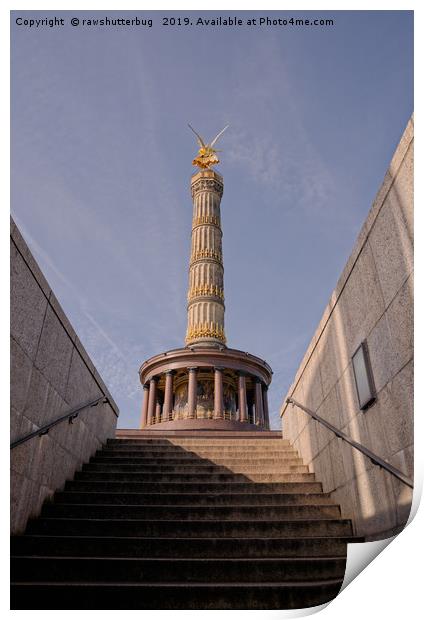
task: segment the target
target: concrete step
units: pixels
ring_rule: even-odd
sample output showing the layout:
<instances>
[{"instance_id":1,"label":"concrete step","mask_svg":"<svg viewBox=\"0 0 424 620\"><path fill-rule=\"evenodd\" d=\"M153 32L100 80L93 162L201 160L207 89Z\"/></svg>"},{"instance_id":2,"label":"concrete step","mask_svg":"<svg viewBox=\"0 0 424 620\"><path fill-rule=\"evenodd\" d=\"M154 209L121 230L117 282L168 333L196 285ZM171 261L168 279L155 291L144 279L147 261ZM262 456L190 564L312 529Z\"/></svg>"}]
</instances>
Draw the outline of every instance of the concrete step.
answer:
<instances>
[{"instance_id":1,"label":"concrete step","mask_svg":"<svg viewBox=\"0 0 424 620\"><path fill-rule=\"evenodd\" d=\"M27 534L11 538L11 555L59 556L110 557L205 558L211 557L216 558L314 557L329 556L346 557L348 543L356 540L351 536L320 536L304 538L293 537L275 538L253 536L249 537L236 536L231 538L215 537L202 538L191 536L175 538L170 542L170 538L106 536L57 535L51 534Z\"/></svg>"},{"instance_id":2,"label":"concrete step","mask_svg":"<svg viewBox=\"0 0 424 620\"><path fill-rule=\"evenodd\" d=\"M104 456L95 456L90 459L90 463L121 464L170 465L221 465L225 466L236 465L240 465L253 462L257 465L266 465L279 463L287 465L303 465L303 460L295 456L283 456L276 461L276 459L267 457L254 459L242 457L235 458L217 457L213 459L203 459L195 455L188 454L176 457L170 456L163 457L159 459L141 456L134 457L110 455Z\"/></svg>"},{"instance_id":3,"label":"concrete step","mask_svg":"<svg viewBox=\"0 0 424 620\"><path fill-rule=\"evenodd\" d=\"M257 448L253 449L221 448L193 448L185 450L183 453L206 459L211 458L247 458L251 459L262 458L271 458L275 459L291 457L299 457L299 453L291 448L283 449L272 449L266 450ZM147 455L147 449L145 449L145 455ZM121 450L122 453L125 450Z\"/></svg>"},{"instance_id":4,"label":"concrete step","mask_svg":"<svg viewBox=\"0 0 424 620\"><path fill-rule=\"evenodd\" d=\"M281 439L281 433L246 433L177 432L157 433L125 430L117 432L117 439L108 442L43 509L41 517L30 521L25 535L12 538L12 609L154 609L291 609L318 605L329 601L337 594L344 577L347 543L353 541L351 521L341 518L339 506L334 504L288 442Z\"/></svg>"},{"instance_id":5,"label":"concrete step","mask_svg":"<svg viewBox=\"0 0 424 620\"><path fill-rule=\"evenodd\" d=\"M322 484L318 482L277 482L260 484L252 482L214 482L206 481L202 483L196 482L153 482L141 481L135 482L87 480L80 479L66 482L65 491L93 491L150 493L154 492L167 493L230 493L234 494L238 493L257 494L273 492L282 493L322 493Z\"/></svg>"},{"instance_id":6,"label":"concrete step","mask_svg":"<svg viewBox=\"0 0 424 620\"><path fill-rule=\"evenodd\" d=\"M42 515L46 517L67 518L121 519L176 520L248 520L252 519L265 521L270 520L339 518L341 513L338 505L299 505L293 506L287 505L283 506L267 505L204 506L182 505L178 506L162 505L153 506L137 505L93 504L72 504L50 503L44 505Z\"/></svg>"},{"instance_id":7,"label":"concrete step","mask_svg":"<svg viewBox=\"0 0 424 620\"><path fill-rule=\"evenodd\" d=\"M290 447L290 441L280 438L265 439L243 438L239 439L229 438L177 438L173 439L147 438L130 438L108 439L106 446L133 445L145 445L164 446L168 445L185 446L247 446L260 446L264 447L269 446L273 446Z\"/></svg>"},{"instance_id":8,"label":"concrete step","mask_svg":"<svg viewBox=\"0 0 424 620\"><path fill-rule=\"evenodd\" d=\"M160 431L149 428L148 430L134 429L117 429L115 433L115 438L120 439L125 438L138 439L142 438L153 439L210 439L216 438L220 440L225 439L237 440L238 439L282 439L282 434L281 430L275 431L264 431L260 430L254 431L248 431L202 430L197 430L193 431L187 430L176 430Z\"/></svg>"},{"instance_id":9,"label":"concrete step","mask_svg":"<svg viewBox=\"0 0 424 620\"><path fill-rule=\"evenodd\" d=\"M333 501L330 494L318 493L200 493L127 493L117 492L113 493L103 492L57 492L54 497L55 503L62 503L124 505L139 505L146 506L155 505L168 506L189 505L193 507L200 506L238 506L242 505L257 506L265 505L269 506L324 505L332 505Z\"/></svg>"},{"instance_id":10,"label":"concrete step","mask_svg":"<svg viewBox=\"0 0 424 620\"><path fill-rule=\"evenodd\" d=\"M270 538L301 536L348 536L352 535L350 520L339 519L271 520L229 520L222 521L185 519L185 520L111 519L105 518L101 519L49 518L41 517L28 523L27 532L35 534L100 536L145 536L171 538L184 537L188 535L196 537L263 537Z\"/></svg>"},{"instance_id":11,"label":"concrete step","mask_svg":"<svg viewBox=\"0 0 424 620\"><path fill-rule=\"evenodd\" d=\"M291 447L279 447L273 446L269 447L254 445L256 446L246 446L230 445L226 446L220 445L212 445L183 447L176 445L157 446L143 445L117 445L105 445L100 452L105 454L114 453L129 453L135 456L144 454L145 455L164 456L168 454L177 456L181 454L191 454L206 455L210 454L226 456L232 454L237 456L244 455L257 455L278 457L285 454L292 454L296 451Z\"/></svg>"},{"instance_id":12,"label":"concrete step","mask_svg":"<svg viewBox=\"0 0 424 620\"><path fill-rule=\"evenodd\" d=\"M198 474L218 474L241 473L309 473L308 467L301 464L290 465L286 463L276 464L272 461L265 465L259 465L250 460L242 464L232 465L231 468L222 465L206 463L165 465L160 462L156 464L147 464L128 463L124 464L106 463L108 464L94 462L84 465L82 471L87 472L120 473L130 472L143 474L148 473L160 474L165 473Z\"/></svg>"},{"instance_id":13,"label":"concrete step","mask_svg":"<svg viewBox=\"0 0 424 620\"><path fill-rule=\"evenodd\" d=\"M345 559L336 557L310 558L270 558L218 559L208 558L204 559L192 558L181 559L139 558L96 558L55 556L51 557L17 556L11 558L11 570L14 576L14 583L31 581L37 574L37 581L86 583L99 582L134 582L143 583L174 582L197 583L214 582L239 583L244 581L255 582L280 582L284 580L293 581L343 579L345 568Z\"/></svg>"},{"instance_id":14,"label":"concrete step","mask_svg":"<svg viewBox=\"0 0 424 620\"><path fill-rule=\"evenodd\" d=\"M169 458L173 459L188 458L201 460L230 459L265 459L282 460L288 458L299 458L297 451L290 449L278 451L256 451L253 453L246 450L229 450L193 451L185 451L178 449L167 449L162 451L156 450L152 451L144 448L135 449L103 449L96 452L95 457L108 458L148 458L158 460Z\"/></svg>"},{"instance_id":15,"label":"concrete step","mask_svg":"<svg viewBox=\"0 0 424 620\"><path fill-rule=\"evenodd\" d=\"M292 609L310 607L320 605L332 600L338 594L343 580L322 580L309 582L255 583L232 584L222 583L209 584L173 583L126 584L114 583L94 584L50 583L35 582L16 584L12 583L11 596L11 609L80 609L83 603L85 609L105 609L109 610L136 609L197 609Z\"/></svg>"},{"instance_id":16,"label":"concrete step","mask_svg":"<svg viewBox=\"0 0 424 620\"><path fill-rule=\"evenodd\" d=\"M81 471L75 473L75 481L85 480L92 481L134 482L138 481L155 482L162 484L169 482L182 483L190 482L195 483L200 483L204 482L211 483L241 482L244 480L250 480L256 482L306 482L315 480L315 473L281 473L271 474L253 473L247 474L219 473L186 473L168 472L159 474L151 473L145 473L141 471L123 472L111 472Z\"/></svg>"}]
</instances>

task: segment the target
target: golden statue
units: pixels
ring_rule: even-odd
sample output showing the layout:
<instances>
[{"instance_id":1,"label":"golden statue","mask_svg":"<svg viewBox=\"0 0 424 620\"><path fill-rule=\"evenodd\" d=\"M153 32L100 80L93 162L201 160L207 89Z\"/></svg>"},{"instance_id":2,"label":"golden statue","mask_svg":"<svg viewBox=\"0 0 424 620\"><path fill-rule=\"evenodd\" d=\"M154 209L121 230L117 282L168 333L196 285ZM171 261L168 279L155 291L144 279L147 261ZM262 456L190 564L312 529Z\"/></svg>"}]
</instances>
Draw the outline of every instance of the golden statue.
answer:
<instances>
[{"instance_id":1,"label":"golden statue","mask_svg":"<svg viewBox=\"0 0 424 620\"><path fill-rule=\"evenodd\" d=\"M198 143L200 148L199 149L197 157L194 158L192 164L202 169L207 169L214 165L219 163L219 160L216 154L218 152L213 148L215 144L219 138L229 126L224 127L224 129L220 131L216 137L212 140L210 144L206 144L199 134L198 134L189 123L189 128L193 131L197 138Z\"/></svg>"}]
</instances>

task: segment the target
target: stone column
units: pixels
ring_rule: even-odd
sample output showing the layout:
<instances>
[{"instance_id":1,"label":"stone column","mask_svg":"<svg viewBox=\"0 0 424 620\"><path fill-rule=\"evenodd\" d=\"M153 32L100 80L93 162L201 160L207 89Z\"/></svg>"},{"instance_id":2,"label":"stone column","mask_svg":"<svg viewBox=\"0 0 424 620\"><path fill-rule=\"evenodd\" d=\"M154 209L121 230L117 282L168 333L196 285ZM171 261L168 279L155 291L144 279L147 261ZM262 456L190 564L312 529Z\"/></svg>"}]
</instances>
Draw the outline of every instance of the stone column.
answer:
<instances>
[{"instance_id":1,"label":"stone column","mask_svg":"<svg viewBox=\"0 0 424 620\"><path fill-rule=\"evenodd\" d=\"M240 371L238 378L238 388L239 410L239 421L244 422L248 422L247 406L246 383L246 376Z\"/></svg>"},{"instance_id":2,"label":"stone column","mask_svg":"<svg viewBox=\"0 0 424 620\"><path fill-rule=\"evenodd\" d=\"M268 387L264 383L263 388L263 403L264 421L264 425L266 430L269 430L270 426L269 419L268 395Z\"/></svg>"},{"instance_id":3,"label":"stone column","mask_svg":"<svg viewBox=\"0 0 424 620\"><path fill-rule=\"evenodd\" d=\"M196 347L201 346L216 347L225 346L224 315L225 311L224 296L224 272L222 252L222 236L220 212L220 203L223 192L223 180L222 175L211 169L197 171L192 177L191 188L193 203L193 212L191 244L191 253L189 269L188 311L187 322L186 344Z\"/></svg>"},{"instance_id":4,"label":"stone column","mask_svg":"<svg viewBox=\"0 0 424 620\"><path fill-rule=\"evenodd\" d=\"M159 423L161 420L161 404L159 399L158 397L156 404L155 419L155 423Z\"/></svg>"},{"instance_id":5,"label":"stone column","mask_svg":"<svg viewBox=\"0 0 424 620\"><path fill-rule=\"evenodd\" d=\"M188 418L196 418L197 402L197 368L195 367L188 368L189 373L188 390Z\"/></svg>"},{"instance_id":6,"label":"stone column","mask_svg":"<svg viewBox=\"0 0 424 620\"><path fill-rule=\"evenodd\" d=\"M223 408L223 367L215 367L214 370L214 419L223 419L224 415Z\"/></svg>"},{"instance_id":7,"label":"stone column","mask_svg":"<svg viewBox=\"0 0 424 620\"><path fill-rule=\"evenodd\" d=\"M143 385L143 398L141 415L140 424L140 429L144 428L147 424L148 401L149 397L149 384L147 383Z\"/></svg>"},{"instance_id":8,"label":"stone column","mask_svg":"<svg viewBox=\"0 0 424 620\"><path fill-rule=\"evenodd\" d=\"M150 381L149 392L148 408L147 415L147 424L148 426L152 424L156 408L156 402L157 382L158 378L153 376Z\"/></svg>"},{"instance_id":9,"label":"stone column","mask_svg":"<svg viewBox=\"0 0 424 620\"><path fill-rule=\"evenodd\" d=\"M256 424L263 427L263 409L262 388L262 384L260 378L255 378L255 400L256 420Z\"/></svg>"},{"instance_id":10,"label":"stone column","mask_svg":"<svg viewBox=\"0 0 424 620\"><path fill-rule=\"evenodd\" d=\"M253 424L255 423L255 419L253 405L253 399L251 391L247 396L247 402L248 418L248 422Z\"/></svg>"},{"instance_id":11,"label":"stone column","mask_svg":"<svg viewBox=\"0 0 424 620\"><path fill-rule=\"evenodd\" d=\"M163 421L167 421L170 419L170 415L172 411L173 389L173 379L174 371L171 370L166 372L165 377L165 393L164 398L163 413L162 417Z\"/></svg>"}]
</instances>

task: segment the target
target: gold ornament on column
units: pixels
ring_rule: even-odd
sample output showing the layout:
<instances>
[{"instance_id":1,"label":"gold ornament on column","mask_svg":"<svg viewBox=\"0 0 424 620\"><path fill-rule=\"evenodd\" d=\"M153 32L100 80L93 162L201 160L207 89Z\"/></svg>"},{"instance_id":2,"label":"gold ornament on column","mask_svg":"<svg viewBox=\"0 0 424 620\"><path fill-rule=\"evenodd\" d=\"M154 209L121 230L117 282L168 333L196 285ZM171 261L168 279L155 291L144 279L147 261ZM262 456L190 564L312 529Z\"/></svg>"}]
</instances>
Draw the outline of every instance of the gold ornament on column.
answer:
<instances>
[{"instance_id":1,"label":"gold ornament on column","mask_svg":"<svg viewBox=\"0 0 424 620\"><path fill-rule=\"evenodd\" d=\"M225 131L230 125L225 126L209 144L205 143L201 136L196 132L190 124L188 124L189 127L193 132L196 136L200 149L199 147L198 155L193 159L192 164L202 169L209 169L211 166L219 163L219 160L216 154L218 151L213 148L219 138Z\"/></svg>"}]
</instances>

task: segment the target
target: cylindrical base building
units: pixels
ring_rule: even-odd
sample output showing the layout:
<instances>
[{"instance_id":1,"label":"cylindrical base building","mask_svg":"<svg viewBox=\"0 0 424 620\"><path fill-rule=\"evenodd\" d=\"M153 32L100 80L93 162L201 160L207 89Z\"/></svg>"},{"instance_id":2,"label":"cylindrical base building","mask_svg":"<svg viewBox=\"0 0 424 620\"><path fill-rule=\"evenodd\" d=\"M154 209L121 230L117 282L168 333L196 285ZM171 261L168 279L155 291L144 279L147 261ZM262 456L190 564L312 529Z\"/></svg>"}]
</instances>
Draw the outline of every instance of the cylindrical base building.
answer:
<instances>
[{"instance_id":1,"label":"cylindrical base building","mask_svg":"<svg viewBox=\"0 0 424 620\"><path fill-rule=\"evenodd\" d=\"M140 369L140 378L144 388L144 400L142 408L141 428L169 429L254 430L269 430L267 390L273 372L266 362L250 354L237 350L225 348L217 349L201 347L195 349L187 348L170 351L156 356L146 361ZM149 417L149 411L155 412Z\"/></svg>"}]
</instances>

